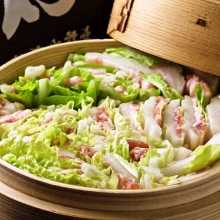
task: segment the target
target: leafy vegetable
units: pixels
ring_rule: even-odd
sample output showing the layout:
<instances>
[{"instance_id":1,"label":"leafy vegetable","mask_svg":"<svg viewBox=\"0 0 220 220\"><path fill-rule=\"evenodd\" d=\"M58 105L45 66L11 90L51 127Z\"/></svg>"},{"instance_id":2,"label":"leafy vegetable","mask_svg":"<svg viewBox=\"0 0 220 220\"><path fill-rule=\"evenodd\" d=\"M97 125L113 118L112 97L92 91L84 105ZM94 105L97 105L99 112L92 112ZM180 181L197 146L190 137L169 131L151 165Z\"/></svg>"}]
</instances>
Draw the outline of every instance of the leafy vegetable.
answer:
<instances>
[{"instance_id":1,"label":"leafy vegetable","mask_svg":"<svg viewBox=\"0 0 220 220\"><path fill-rule=\"evenodd\" d=\"M38 87L38 81L36 80L27 80L27 79L23 77L18 77L20 78L11 85L15 88L16 91L27 91L27 90L31 92L37 91Z\"/></svg>"},{"instance_id":2,"label":"leafy vegetable","mask_svg":"<svg viewBox=\"0 0 220 220\"><path fill-rule=\"evenodd\" d=\"M140 160L139 165L140 166L146 166L158 168L162 168L167 166L168 164L174 160L174 149L172 145L167 141L164 141L161 146L161 148L153 148L149 149L145 157Z\"/></svg>"},{"instance_id":3,"label":"leafy vegetable","mask_svg":"<svg viewBox=\"0 0 220 220\"><path fill-rule=\"evenodd\" d=\"M78 98L75 96L71 96L54 95L50 96L44 99L44 104L49 105L59 105L68 103L70 101L76 101Z\"/></svg>"},{"instance_id":4,"label":"leafy vegetable","mask_svg":"<svg viewBox=\"0 0 220 220\"><path fill-rule=\"evenodd\" d=\"M38 97L38 102L39 104L43 104L46 97L48 97L49 93L50 93L50 89L49 80L46 78L42 79L40 79L39 82Z\"/></svg>"},{"instance_id":5,"label":"leafy vegetable","mask_svg":"<svg viewBox=\"0 0 220 220\"><path fill-rule=\"evenodd\" d=\"M34 96L33 96L32 92L31 92L27 90L23 91L21 91L17 94L18 93L6 93L5 95L8 100L12 102L19 102L23 104L27 107L32 107L33 105Z\"/></svg>"},{"instance_id":6,"label":"leafy vegetable","mask_svg":"<svg viewBox=\"0 0 220 220\"><path fill-rule=\"evenodd\" d=\"M159 89L160 89L160 90L165 98L175 99L179 99L182 98L181 94L176 90L168 85L163 79L160 75L155 73L156 74L149 74L145 76L145 80L153 85Z\"/></svg>"},{"instance_id":7,"label":"leafy vegetable","mask_svg":"<svg viewBox=\"0 0 220 220\"><path fill-rule=\"evenodd\" d=\"M94 69L102 69L107 70L105 71L109 73L113 73L115 72L115 68L110 66L106 66L98 64L93 64L87 63L83 61L77 61L79 62L75 62L74 65L81 69L87 69L85 70Z\"/></svg>"},{"instance_id":8,"label":"leafy vegetable","mask_svg":"<svg viewBox=\"0 0 220 220\"><path fill-rule=\"evenodd\" d=\"M202 87L198 84L195 89L196 103L198 108L202 115L206 118L207 116L206 111L206 107L208 103L208 100L206 99L204 91Z\"/></svg>"},{"instance_id":9,"label":"leafy vegetable","mask_svg":"<svg viewBox=\"0 0 220 220\"><path fill-rule=\"evenodd\" d=\"M211 165L220 158L220 145L212 145L206 144L208 145L202 145L196 148L196 150L192 152L192 154L188 157L182 160L177 161L170 163L167 167L163 169L163 173L166 175L170 176L175 175L182 175L191 173L202 170L202 169L206 168Z\"/></svg>"},{"instance_id":10,"label":"leafy vegetable","mask_svg":"<svg viewBox=\"0 0 220 220\"><path fill-rule=\"evenodd\" d=\"M94 101L96 101L99 93L99 85L97 81L93 80L91 80L88 85L87 90L87 94L86 92L87 96L88 96L92 98L93 98Z\"/></svg>"},{"instance_id":11,"label":"leafy vegetable","mask_svg":"<svg viewBox=\"0 0 220 220\"><path fill-rule=\"evenodd\" d=\"M211 145L207 144L209 145L203 145L196 148L195 151L192 152L192 161L185 166L183 170L184 174L190 173L193 172L198 171L205 168L209 166L219 159L220 157L220 145Z\"/></svg>"},{"instance_id":12,"label":"leafy vegetable","mask_svg":"<svg viewBox=\"0 0 220 220\"><path fill-rule=\"evenodd\" d=\"M141 101L145 101L146 100L152 96L160 96L160 90L156 88L149 88L147 89L141 89L139 93L139 98Z\"/></svg>"},{"instance_id":13,"label":"leafy vegetable","mask_svg":"<svg viewBox=\"0 0 220 220\"><path fill-rule=\"evenodd\" d=\"M122 48L107 48L105 52L112 55L120 56L137 61L138 63L143 64L148 66L152 66L158 63L160 63L159 62L158 58L156 58L150 55L144 55L135 51L136 50L129 49L125 47L120 47Z\"/></svg>"},{"instance_id":14,"label":"leafy vegetable","mask_svg":"<svg viewBox=\"0 0 220 220\"><path fill-rule=\"evenodd\" d=\"M104 159L112 168L116 173L123 176L129 178L127 179L132 179L137 180L138 178L138 173L135 167L127 161L123 159L123 158L116 154L106 154Z\"/></svg>"},{"instance_id":15,"label":"leafy vegetable","mask_svg":"<svg viewBox=\"0 0 220 220\"><path fill-rule=\"evenodd\" d=\"M78 54L74 53L76 54L69 54L68 59L67 57L68 60L73 62L80 61L84 61L85 59L85 58L84 54Z\"/></svg>"}]
</instances>

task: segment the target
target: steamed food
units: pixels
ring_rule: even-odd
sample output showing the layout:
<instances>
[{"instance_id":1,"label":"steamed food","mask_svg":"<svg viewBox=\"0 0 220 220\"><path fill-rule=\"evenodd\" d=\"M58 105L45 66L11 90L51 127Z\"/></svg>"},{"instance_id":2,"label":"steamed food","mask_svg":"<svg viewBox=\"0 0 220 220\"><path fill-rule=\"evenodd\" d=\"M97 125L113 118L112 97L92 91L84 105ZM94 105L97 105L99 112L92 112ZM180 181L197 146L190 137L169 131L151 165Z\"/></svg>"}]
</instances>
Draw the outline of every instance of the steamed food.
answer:
<instances>
[{"instance_id":1,"label":"steamed food","mask_svg":"<svg viewBox=\"0 0 220 220\"><path fill-rule=\"evenodd\" d=\"M13 83L0 85L0 158L5 161L25 171L40 177L68 184L104 189L148 189L162 187L183 182L196 176L198 172L208 168L220 159L220 124L218 115L220 111L220 99L217 95L219 82L218 78L187 70L180 66L128 48L108 48L103 53L91 52L80 54L70 54L62 67L29 66L25 70Z\"/></svg>"}]
</instances>

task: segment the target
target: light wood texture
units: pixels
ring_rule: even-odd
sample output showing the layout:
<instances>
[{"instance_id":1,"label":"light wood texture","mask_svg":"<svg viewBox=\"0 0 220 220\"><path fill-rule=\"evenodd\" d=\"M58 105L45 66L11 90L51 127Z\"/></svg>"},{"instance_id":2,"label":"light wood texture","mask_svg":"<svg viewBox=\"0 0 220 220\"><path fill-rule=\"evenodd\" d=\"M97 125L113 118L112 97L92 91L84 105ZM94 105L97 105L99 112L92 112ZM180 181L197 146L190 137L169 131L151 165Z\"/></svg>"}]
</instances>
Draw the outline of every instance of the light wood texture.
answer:
<instances>
[{"instance_id":1,"label":"light wood texture","mask_svg":"<svg viewBox=\"0 0 220 220\"><path fill-rule=\"evenodd\" d=\"M109 26L108 33L115 39L127 45L174 62L208 72L220 75L220 0L165 0L134 0L131 12L128 12L125 6L128 0L115 0L115 2ZM124 32L119 31L121 23L125 23L125 16L127 19L127 26Z\"/></svg>"},{"instance_id":2,"label":"light wood texture","mask_svg":"<svg viewBox=\"0 0 220 220\"><path fill-rule=\"evenodd\" d=\"M103 219L108 220L117 219L124 220L135 219L158 220L200 220L205 219L216 220L220 220L220 168L219 164L197 175L195 179L184 183L178 186L173 186L151 190L124 191L120 190L108 190L94 189L77 186L72 186L55 182L37 177L16 168L0 159L0 219L6 220L19 219L24 220L35 219L31 217L35 211L41 218L50 220L55 219L59 220L77 217L91 219ZM103 51L106 47L121 46L121 44L112 40L95 40L62 44L41 49L19 57L0 67L0 80L7 82L16 78L18 74L22 74L26 65L31 65L44 64L48 66L59 65L63 64L68 54L75 51ZM22 216L23 211L27 217L14 218L13 216ZM14 210L21 208L22 212L19 213ZM5 212L1 212L4 207ZM53 218L56 213L57 217Z\"/></svg>"}]
</instances>

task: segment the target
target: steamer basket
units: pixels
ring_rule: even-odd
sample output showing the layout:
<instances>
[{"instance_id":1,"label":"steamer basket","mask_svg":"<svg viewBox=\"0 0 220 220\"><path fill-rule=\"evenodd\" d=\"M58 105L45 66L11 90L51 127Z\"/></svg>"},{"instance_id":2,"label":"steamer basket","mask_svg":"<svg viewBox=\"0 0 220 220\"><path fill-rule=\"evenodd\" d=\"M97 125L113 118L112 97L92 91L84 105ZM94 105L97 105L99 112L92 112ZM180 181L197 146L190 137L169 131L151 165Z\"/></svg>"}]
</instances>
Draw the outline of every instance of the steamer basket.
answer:
<instances>
[{"instance_id":1,"label":"steamer basket","mask_svg":"<svg viewBox=\"0 0 220 220\"><path fill-rule=\"evenodd\" d=\"M108 30L108 32L114 39L132 47L177 63L198 69L202 71L220 75L220 0L197 0L193 1L189 0L115 0L111 18Z\"/></svg>"},{"instance_id":2,"label":"steamer basket","mask_svg":"<svg viewBox=\"0 0 220 220\"><path fill-rule=\"evenodd\" d=\"M116 219L124 220L135 219L158 220L192 220L201 219L220 220L220 167L218 163L210 169L199 173L195 179L181 184L181 185L152 190L145 190L129 191L92 189L78 186L72 186L39 178L16 168L0 159L0 219L6 220L19 219L17 220L33 219L33 213L39 214L39 219L57 220L64 219L76 219L76 217L91 219L102 219L109 220ZM54 65L58 66L63 64L67 56L70 52L101 51L108 47L117 47L123 45L113 40L92 40L90 41L85 41L61 44L37 50L17 58L0 67L0 80L6 82L14 80L18 75L22 73L27 65L33 65L44 64L49 67Z\"/></svg>"}]
</instances>

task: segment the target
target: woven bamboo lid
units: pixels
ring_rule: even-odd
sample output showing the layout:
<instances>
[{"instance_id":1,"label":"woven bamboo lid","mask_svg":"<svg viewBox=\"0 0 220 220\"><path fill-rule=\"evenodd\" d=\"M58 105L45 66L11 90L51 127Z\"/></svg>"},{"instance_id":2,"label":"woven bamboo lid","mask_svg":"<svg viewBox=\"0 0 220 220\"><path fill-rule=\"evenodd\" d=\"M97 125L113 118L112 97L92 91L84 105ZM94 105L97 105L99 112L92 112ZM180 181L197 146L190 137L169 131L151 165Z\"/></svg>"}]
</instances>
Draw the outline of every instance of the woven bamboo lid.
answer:
<instances>
[{"instance_id":1,"label":"woven bamboo lid","mask_svg":"<svg viewBox=\"0 0 220 220\"><path fill-rule=\"evenodd\" d=\"M188 0L152 0L115 0L108 30L109 35L115 39L125 44L135 48L177 63L198 69L202 71L220 75L220 0L198 0L194 1Z\"/></svg>"}]
</instances>

